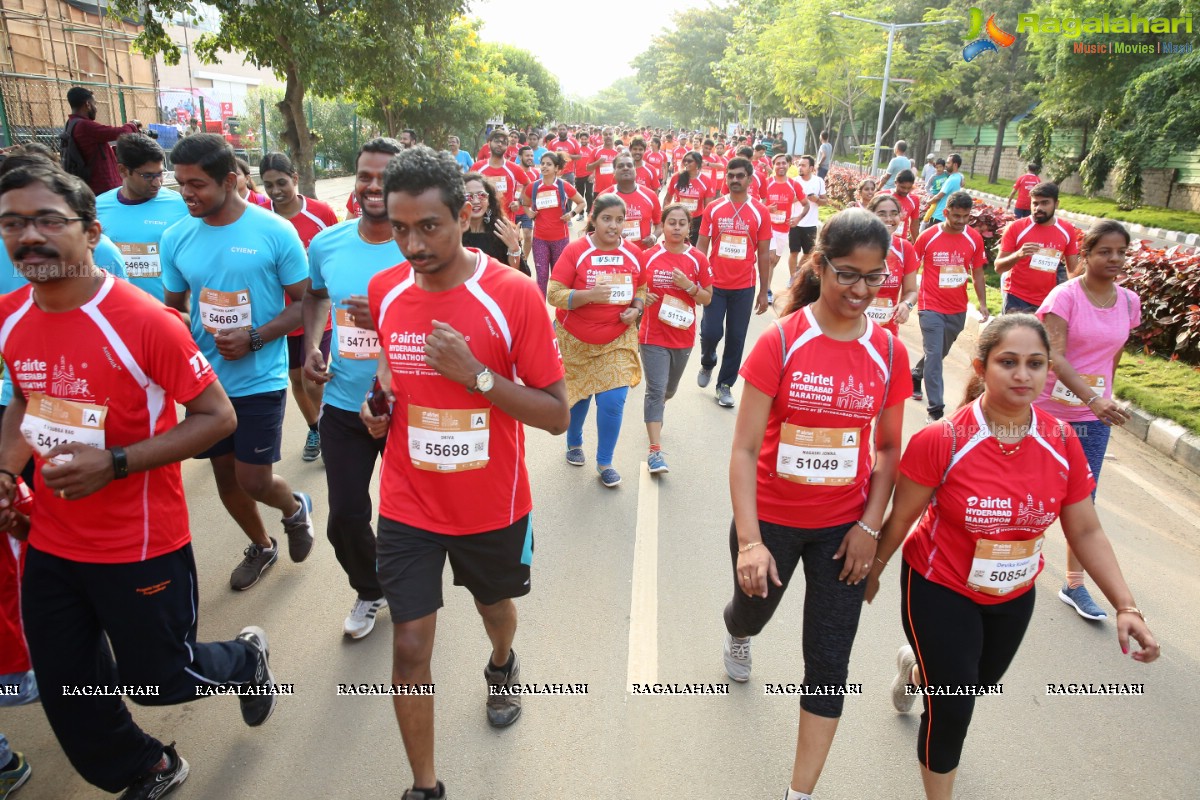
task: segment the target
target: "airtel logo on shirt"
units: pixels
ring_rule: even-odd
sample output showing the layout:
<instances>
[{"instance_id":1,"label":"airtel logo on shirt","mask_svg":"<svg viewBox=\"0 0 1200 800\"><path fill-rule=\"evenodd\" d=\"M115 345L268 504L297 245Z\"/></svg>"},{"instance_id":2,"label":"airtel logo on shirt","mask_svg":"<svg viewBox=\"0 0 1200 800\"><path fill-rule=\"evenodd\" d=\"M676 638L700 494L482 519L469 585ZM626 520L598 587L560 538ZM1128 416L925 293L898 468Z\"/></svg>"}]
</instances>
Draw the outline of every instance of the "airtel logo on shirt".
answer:
<instances>
[{"instance_id":1,"label":"airtel logo on shirt","mask_svg":"<svg viewBox=\"0 0 1200 800\"><path fill-rule=\"evenodd\" d=\"M974 496L969 496L967 500L968 507L972 508L989 509L997 509L1012 510L1012 498L987 497L981 498Z\"/></svg>"}]
</instances>

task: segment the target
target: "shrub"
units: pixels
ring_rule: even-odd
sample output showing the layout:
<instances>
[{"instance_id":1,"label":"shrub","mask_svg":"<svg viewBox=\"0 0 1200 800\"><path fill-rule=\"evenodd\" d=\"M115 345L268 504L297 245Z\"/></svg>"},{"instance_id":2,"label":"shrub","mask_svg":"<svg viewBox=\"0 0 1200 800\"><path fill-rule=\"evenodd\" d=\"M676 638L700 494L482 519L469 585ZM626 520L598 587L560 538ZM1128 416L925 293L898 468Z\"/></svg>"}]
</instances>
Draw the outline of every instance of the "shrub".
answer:
<instances>
[{"instance_id":1,"label":"shrub","mask_svg":"<svg viewBox=\"0 0 1200 800\"><path fill-rule=\"evenodd\" d=\"M1154 248L1148 241L1139 241L1130 248L1127 264L1129 276L1123 285L1137 292L1141 300L1143 324L1134 332L1134 340L1146 354L1158 354L1193 365L1200 364L1200 285L1200 250L1176 245L1166 250Z\"/></svg>"}]
</instances>

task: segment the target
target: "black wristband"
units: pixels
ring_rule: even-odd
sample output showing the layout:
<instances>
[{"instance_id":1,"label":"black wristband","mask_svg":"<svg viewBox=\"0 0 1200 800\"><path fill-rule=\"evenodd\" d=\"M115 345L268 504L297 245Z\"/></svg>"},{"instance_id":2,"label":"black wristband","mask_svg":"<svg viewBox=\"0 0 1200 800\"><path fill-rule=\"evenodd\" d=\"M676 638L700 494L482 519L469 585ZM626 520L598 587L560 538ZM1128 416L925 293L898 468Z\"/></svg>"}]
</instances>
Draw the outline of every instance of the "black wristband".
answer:
<instances>
[{"instance_id":1,"label":"black wristband","mask_svg":"<svg viewBox=\"0 0 1200 800\"><path fill-rule=\"evenodd\" d=\"M113 447L109 449L112 457L114 475L114 479L125 479L129 474L127 455L125 449L121 447Z\"/></svg>"}]
</instances>

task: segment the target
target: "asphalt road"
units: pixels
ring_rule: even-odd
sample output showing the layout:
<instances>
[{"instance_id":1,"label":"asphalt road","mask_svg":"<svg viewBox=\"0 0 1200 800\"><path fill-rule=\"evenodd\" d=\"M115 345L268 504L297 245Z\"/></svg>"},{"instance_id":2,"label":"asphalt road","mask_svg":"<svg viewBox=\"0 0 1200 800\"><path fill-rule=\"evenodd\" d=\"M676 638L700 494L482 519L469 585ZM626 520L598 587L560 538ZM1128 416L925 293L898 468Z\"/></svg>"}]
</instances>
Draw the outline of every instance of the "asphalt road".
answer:
<instances>
[{"instance_id":1,"label":"asphalt road","mask_svg":"<svg viewBox=\"0 0 1200 800\"><path fill-rule=\"evenodd\" d=\"M490 649L468 593L447 581L433 665L437 694L437 765L453 799L508 798L780 797L791 773L798 699L764 694L764 683L799 682L802 584L798 579L772 622L755 641L753 679L721 696L638 696L629 692L632 682L724 684L721 611L733 590L726 540L731 514L727 489L727 459L735 414L693 383L697 352L677 397L668 404L664 444L673 471L657 479L642 474L646 440L641 420L642 386L631 391L615 464L626 480L615 491L603 488L592 469L594 426L585 430L589 467L575 470L563 461L564 438L530 431L527 457L534 489L536 548L532 594L518 602L521 622L516 642L526 683L587 683L587 695L526 697L523 718L499 733L485 724L482 667ZM1102 475L1098 508L1122 567L1163 648L1163 658L1148 667L1121 656L1111 621L1088 624L1055 597L1065 568L1062 534L1049 534L1033 623L999 695L978 702L958 781L959 798L1084 796L1090 798L1195 798L1200 780L1200 740L1194 725L1200 710L1200 600L1200 504L1197 479L1133 438L1115 433ZM207 464L192 461L183 467L200 579L201 640L232 638L244 624L260 624L269 632L276 679L295 688L261 729L244 727L234 698L215 698L171 708L132 708L140 725L165 741L174 740L191 764L191 778L174 796L191 800L397 797L412 781L388 698L337 696L337 684L390 680L390 632L386 610L373 634L360 642L343 638L340 625L354 597L323 535L305 564L279 563L248 593L231 592L227 579L247 542L220 505ZM891 570L875 603L865 609L851 665L851 682L863 684L863 695L850 698L817 794L819 798L922 797L915 755L917 715L898 716L889 705L895 650L901 643L898 576ZM34 777L17 795L25 800L71 800L104 796L71 770L37 706L0 711L0 728L31 761ZM300 461L305 426L290 404L280 474L315 498L318 526L325 528L323 466ZM1144 683L1144 696L1048 696L1047 683ZM949 398L960 395L968 342L959 341L948 365ZM905 417L906 437L924 423L924 410L909 400ZM350 186L346 180L323 184L321 195L337 205ZM915 323L902 336L912 353L920 342ZM761 316L752 320L752 340L769 322Z\"/></svg>"}]
</instances>

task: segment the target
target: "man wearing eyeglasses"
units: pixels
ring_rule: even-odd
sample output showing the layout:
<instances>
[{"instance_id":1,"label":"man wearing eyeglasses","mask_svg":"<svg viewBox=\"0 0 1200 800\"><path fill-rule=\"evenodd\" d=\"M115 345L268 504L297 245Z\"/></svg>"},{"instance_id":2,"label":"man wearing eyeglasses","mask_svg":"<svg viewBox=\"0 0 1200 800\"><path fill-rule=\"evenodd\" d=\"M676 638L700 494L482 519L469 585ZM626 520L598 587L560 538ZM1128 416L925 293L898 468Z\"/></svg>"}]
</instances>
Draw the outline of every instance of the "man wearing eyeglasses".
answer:
<instances>
[{"instance_id":1,"label":"man wearing eyeglasses","mask_svg":"<svg viewBox=\"0 0 1200 800\"><path fill-rule=\"evenodd\" d=\"M164 154L158 143L143 133L121 135L116 146L116 154L122 185L97 197L97 216L105 232L121 249L130 281L160 301L164 300L159 245L162 235L169 226L188 215L187 207L180 195L172 190L162 191Z\"/></svg>"},{"instance_id":2,"label":"man wearing eyeglasses","mask_svg":"<svg viewBox=\"0 0 1200 800\"><path fill-rule=\"evenodd\" d=\"M986 258L982 236L967 225L972 207L972 196L960 191L947 197L944 221L926 230L917 238L915 248L923 270L919 293L919 321L922 335L924 355L913 369L913 399L922 400L921 386L924 379L929 421L942 419L944 412L943 360L964 327L968 305L967 284L972 281L982 322L986 322L989 316L983 270Z\"/></svg>"}]
</instances>

